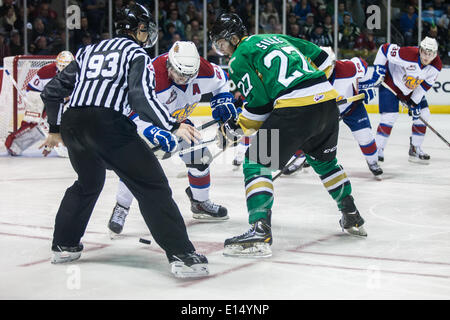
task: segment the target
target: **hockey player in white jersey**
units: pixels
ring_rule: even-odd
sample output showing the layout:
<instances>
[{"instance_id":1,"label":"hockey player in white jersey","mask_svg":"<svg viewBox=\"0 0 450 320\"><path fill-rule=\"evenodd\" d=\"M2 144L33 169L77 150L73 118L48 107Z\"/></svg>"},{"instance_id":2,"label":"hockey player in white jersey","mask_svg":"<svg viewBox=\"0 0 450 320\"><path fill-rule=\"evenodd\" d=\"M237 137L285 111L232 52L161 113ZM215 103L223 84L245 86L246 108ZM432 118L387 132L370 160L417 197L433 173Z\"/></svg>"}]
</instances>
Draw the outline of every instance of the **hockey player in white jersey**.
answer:
<instances>
[{"instance_id":1,"label":"hockey player in white jersey","mask_svg":"<svg viewBox=\"0 0 450 320\"><path fill-rule=\"evenodd\" d=\"M410 139L409 161L425 164L429 163L430 156L423 151L421 147L426 133L426 125L420 120L419 116L428 122L430 114L425 94L433 85L442 67L442 63L438 55L438 44L435 39L427 37L421 41L420 47L400 47L395 44L386 43L379 48L374 64L375 70L373 77L368 81L383 81L379 87L379 101L380 123L377 129L376 142L378 149L379 160L384 162L384 150L399 112L399 102L407 106L413 121Z\"/></svg>"},{"instance_id":2,"label":"hockey player in white jersey","mask_svg":"<svg viewBox=\"0 0 450 320\"><path fill-rule=\"evenodd\" d=\"M62 51L57 56L56 61L41 68L37 72L27 85L26 94L25 113L20 128L9 134L5 141L5 146L9 154L13 156L19 156L28 148L37 142L46 138L46 134L44 129L46 126L46 114L40 94L47 83L67 66L74 58L71 52L67 51ZM60 157L67 157L67 150L62 144L54 149Z\"/></svg>"},{"instance_id":3,"label":"hockey player in white jersey","mask_svg":"<svg viewBox=\"0 0 450 320\"><path fill-rule=\"evenodd\" d=\"M204 94L212 93L211 105L213 118L223 122L232 117L237 118L237 112L233 103L234 97L229 91L228 76L220 67L200 57L194 43L185 41L177 41L171 48L168 53L160 55L153 60L156 78L156 96L167 108L170 114L179 121L193 125L188 118ZM210 171L209 167L212 156L208 148L204 147L191 153L184 154L180 157L186 164L188 172L189 187L185 190L191 202L191 210L193 214L193 218L205 221L221 221L229 219L226 207L212 203L209 196L210 184ZM116 200L116 204L108 224L112 236L121 232L132 201L133 195L120 180ZM138 131L151 141L156 138L148 124L139 119L138 115L130 115L138 127ZM167 135L167 145L178 143L172 135ZM162 150L166 151L163 144Z\"/></svg>"}]
</instances>

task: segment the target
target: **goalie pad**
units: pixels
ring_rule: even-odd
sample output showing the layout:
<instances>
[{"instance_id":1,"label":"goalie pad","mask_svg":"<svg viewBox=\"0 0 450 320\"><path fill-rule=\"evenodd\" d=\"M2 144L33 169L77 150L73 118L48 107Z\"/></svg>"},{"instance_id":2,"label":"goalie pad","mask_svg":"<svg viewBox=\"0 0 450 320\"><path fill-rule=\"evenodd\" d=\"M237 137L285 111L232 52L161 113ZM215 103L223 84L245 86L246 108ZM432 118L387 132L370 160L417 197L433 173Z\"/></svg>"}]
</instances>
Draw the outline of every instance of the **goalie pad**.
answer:
<instances>
[{"instance_id":1,"label":"goalie pad","mask_svg":"<svg viewBox=\"0 0 450 320\"><path fill-rule=\"evenodd\" d=\"M22 121L21 126L18 130L12 133L7 137L5 142L5 146L9 154L13 156L17 156L23 154L21 153L37 142L46 138L46 134L40 127L37 123L31 123Z\"/></svg>"},{"instance_id":2,"label":"goalie pad","mask_svg":"<svg viewBox=\"0 0 450 320\"><path fill-rule=\"evenodd\" d=\"M39 123L41 118L42 118L43 108L44 110L44 104L40 96L40 92L34 91L28 91L26 95L26 104L24 116L23 120L27 122L34 123Z\"/></svg>"}]
</instances>

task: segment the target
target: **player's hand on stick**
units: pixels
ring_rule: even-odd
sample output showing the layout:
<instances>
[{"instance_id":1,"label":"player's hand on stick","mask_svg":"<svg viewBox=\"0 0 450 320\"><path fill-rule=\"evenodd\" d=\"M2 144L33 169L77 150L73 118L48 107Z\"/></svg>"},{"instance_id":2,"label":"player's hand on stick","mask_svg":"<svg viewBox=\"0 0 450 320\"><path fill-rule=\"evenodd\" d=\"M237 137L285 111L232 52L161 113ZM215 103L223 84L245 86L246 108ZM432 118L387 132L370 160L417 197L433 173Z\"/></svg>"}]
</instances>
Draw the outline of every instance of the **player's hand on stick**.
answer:
<instances>
[{"instance_id":1,"label":"player's hand on stick","mask_svg":"<svg viewBox=\"0 0 450 320\"><path fill-rule=\"evenodd\" d=\"M358 89L361 90L369 88L378 87L383 81L385 76L386 70L385 66L381 65L374 65L374 70L371 78L364 81L360 81L358 84Z\"/></svg>"},{"instance_id":2,"label":"player's hand on stick","mask_svg":"<svg viewBox=\"0 0 450 320\"><path fill-rule=\"evenodd\" d=\"M364 93L365 97L364 98L364 104L368 104L370 100L371 100L376 97L376 92L373 88L370 88L359 91L362 93Z\"/></svg>"},{"instance_id":3,"label":"player's hand on stick","mask_svg":"<svg viewBox=\"0 0 450 320\"><path fill-rule=\"evenodd\" d=\"M221 125L218 129L217 137L217 141L218 147L224 150L231 145L233 147L237 145L244 135L242 130L237 123L230 119L230 120Z\"/></svg>"},{"instance_id":4,"label":"player's hand on stick","mask_svg":"<svg viewBox=\"0 0 450 320\"><path fill-rule=\"evenodd\" d=\"M406 104L408 107L408 115L412 117L413 120L418 120L421 114L421 110L419 106L410 100Z\"/></svg>"},{"instance_id":5,"label":"player's hand on stick","mask_svg":"<svg viewBox=\"0 0 450 320\"><path fill-rule=\"evenodd\" d=\"M230 119L237 120L238 112L234 103L234 98L232 94L227 92L222 93L218 94L212 98L210 102L212 111L212 116L215 120L220 121L224 123Z\"/></svg>"},{"instance_id":6,"label":"player's hand on stick","mask_svg":"<svg viewBox=\"0 0 450 320\"><path fill-rule=\"evenodd\" d=\"M201 139L201 135L199 131L193 126L187 123L181 123L179 128L174 132L175 135L182 138L185 141L191 144L192 143L198 143Z\"/></svg>"},{"instance_id":7,"label":"player's hand on stick","mask_svg":"<svg viewBox=\"0 0 450 320\"><path fill-rule=\"evenodd\" d=\"M177 145L177 140L178 140L176 136L170 132L162 129L153 125L152 125L143 130L143 134L151 143L155 144L159 144L164 152L170 152L176 149Z\"/></svg>"},{"instance_id":8,"label":"player's hand on stick","mask_svg":"<svg viewBox=\"0 0 450 320\"><path fill-rule=\"evenodd\" d=\"M43 149L42 153L44 156L45 157L49 154L51 153L52 149L60 144L60 142L63 146L64 144L60 133L49 133L47 139L40 145L39 149L44 148L44 151Z\"/></svg>"}]
</instances>

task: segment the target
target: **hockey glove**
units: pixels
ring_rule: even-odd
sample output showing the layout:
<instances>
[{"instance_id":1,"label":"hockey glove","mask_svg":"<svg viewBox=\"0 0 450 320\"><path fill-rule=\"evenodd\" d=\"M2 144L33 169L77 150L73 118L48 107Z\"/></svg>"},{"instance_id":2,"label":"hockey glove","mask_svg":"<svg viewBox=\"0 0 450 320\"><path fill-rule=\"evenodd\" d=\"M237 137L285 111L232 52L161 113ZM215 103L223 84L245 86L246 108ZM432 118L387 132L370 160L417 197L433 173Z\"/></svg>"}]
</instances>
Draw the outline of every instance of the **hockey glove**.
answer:
<instances>
[{"instance_id":1,"label":"hockey glove","mask_svg":"<svg viewBox=\"0 0 450 320\"><path fill-rule=\"evenodd\" d=\"M364 100L364 104L368 104L370 100L371 100L376 97L376 92L373 88L370 88L359 91L362 93L364 93L365 97Z\"/></svg>"},{"instance_id":2,"label":"hockey glove","mask_svg":"<svg viewBox=\"0 0 450 320\"><path fill-rule=\"evenodd\" d=\"M369 88L378 87L383 81L385 76L386 70L385 66L383 65L374 65L374 70L371 78L367 80L359 82L358 87L359 91Z\"/></svg>"},{"instance_id":3,"label":"hockey glove","mask_svg":"<svg viewBox=\"0 0 450 320\"><path fill-rule=\"evenodd\" d=\"M410 100L407 102L408 110L408 115L412 117L413 121L416 120L418 120L421 114L421 110L419 106L420 105L415 104L412 100Z\"/></svg>"},{"instance_id":4,"label":"hockey glove","mask_svg":"<svg viewBox=\"0 0 450 320\"><path fill-rule=\"evenodd\" d=\"M234 104L234 98L232 94L228 92L224 92L216 95L212 98L210 102L212 111L212 116L215 120L220 121L224 123L230 119L236 120L237 116L237 112L236 108Z\"/></svg>"},{"instance_id":5,"label":"hockey glove","mask_svg":"<svg viewBox=\"0 0 450 320\"><path fill-rule=\"evenodd\" d=\"M170 132L162 129L153 125L152 125L143 130L143 134L151 143L155 144L159 144L164 152L171 152L176 149L177 145L177 137Z\"/></svg>"},{"instance_id":6,"label":"hockey glove","mask_svg":"<svg viewBox=\"0 0 450 320\"><path fill-rule=\"evenodd\" d=\"M218 147L224 150L229 146L233 147L237 145L240 141L244 135L242 130L238 124L231 119L223 124L219 127L217 135Z\"/></svg>"}]
</instances>

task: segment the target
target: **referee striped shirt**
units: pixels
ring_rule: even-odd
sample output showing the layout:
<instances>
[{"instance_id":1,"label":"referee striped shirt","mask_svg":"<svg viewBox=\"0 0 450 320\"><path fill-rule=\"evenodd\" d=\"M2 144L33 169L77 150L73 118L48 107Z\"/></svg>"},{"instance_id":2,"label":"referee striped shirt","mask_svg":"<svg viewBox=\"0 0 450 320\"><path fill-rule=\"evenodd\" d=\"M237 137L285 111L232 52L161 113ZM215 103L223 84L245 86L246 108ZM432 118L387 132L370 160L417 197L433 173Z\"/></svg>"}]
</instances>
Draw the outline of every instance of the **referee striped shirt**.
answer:
<instances>
[{"instance_id":1,"label":"referee striped shirt","mask_svg":"<svg viewBox=\"0 0 450 320\"><path fill-rule=\"evenodd\" d=\"M127 116L134 110L142 119L168 131L178 127L176 119L172 117L162 103L156 98L154 69L150 57L139 45L130 38L120 37L101 41L100 43L81 48L77 53L74 61L70 64L49 83L44 90L42 97L46 105L51 101L56 101L70 95L69 108L96 107L112 109ZM50 126L58 125L62 110L60 105L56 115L48 109L48 119Z\"/></svg>"}]
</instances>

